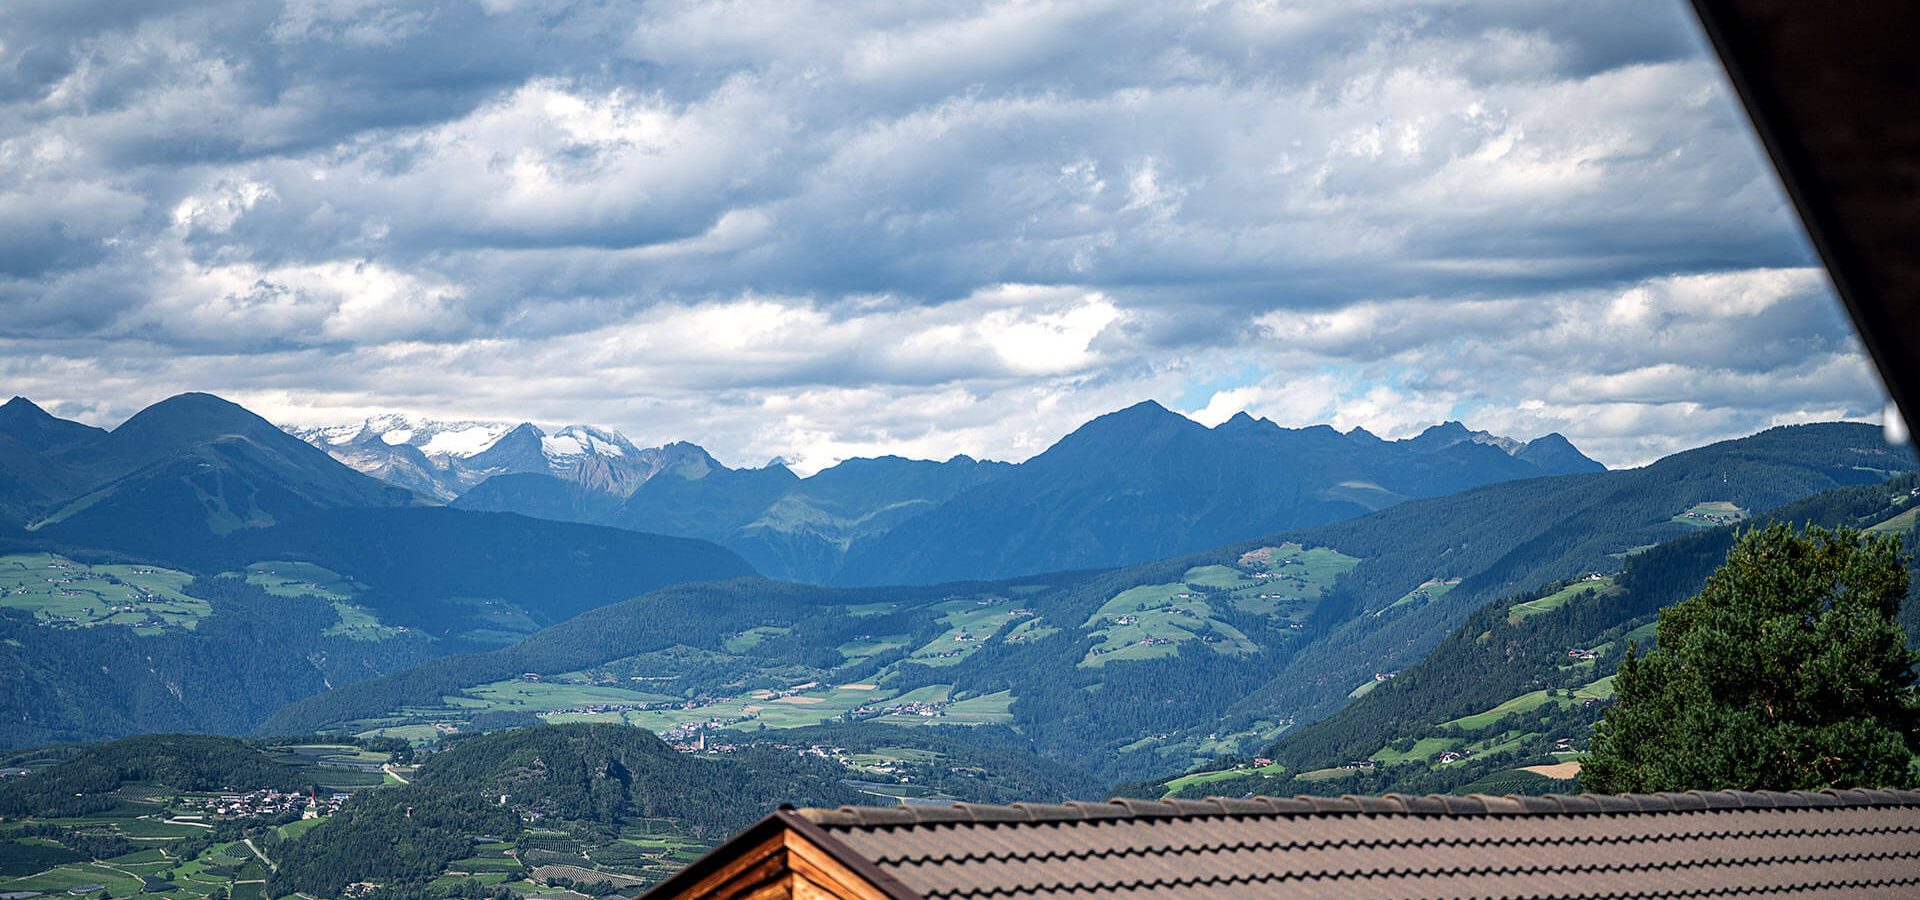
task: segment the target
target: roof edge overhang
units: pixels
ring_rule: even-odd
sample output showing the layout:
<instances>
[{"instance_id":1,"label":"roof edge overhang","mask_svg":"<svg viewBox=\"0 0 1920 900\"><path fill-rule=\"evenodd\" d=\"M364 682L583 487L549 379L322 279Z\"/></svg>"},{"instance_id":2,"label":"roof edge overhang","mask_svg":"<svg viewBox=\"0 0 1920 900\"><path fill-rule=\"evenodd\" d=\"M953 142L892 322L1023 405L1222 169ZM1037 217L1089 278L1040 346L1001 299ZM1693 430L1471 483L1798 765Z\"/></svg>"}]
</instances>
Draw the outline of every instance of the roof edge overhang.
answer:
<instances>
[{"instance_id":1,"label":"roof edge overhang","mask_svg":"<svg viewBox=\"0 0 1920 900\"><path fill-rule=\"evenodd\" d=\"M1907 123L1920 104L1920 76L1914 68L1910 40L1920 32L1920 4L1906 0L1859 0L1838 4L1807 3L1803 0L1690 0L1696 14L1889 393L1912 434L1920 418L1920 279L1914 276L1912 235L1920 230L1920 131Z\"/></svg>"},{"instance_id":2,"label":"roof edge overhang","mask_svg":"<svg viewBox=\"0 0 1920 900\"><path fill-rule=\"evenodd\" d=\"M705 897L711 890L739 880L751 884L768 884L799 874L816 880L827 878L849 889L845 896L866 896L888 900L921 900L919 895L792 808L786 805L726 840L677 873L641 895L646 898Z\"/></svg>"}]
</instances>

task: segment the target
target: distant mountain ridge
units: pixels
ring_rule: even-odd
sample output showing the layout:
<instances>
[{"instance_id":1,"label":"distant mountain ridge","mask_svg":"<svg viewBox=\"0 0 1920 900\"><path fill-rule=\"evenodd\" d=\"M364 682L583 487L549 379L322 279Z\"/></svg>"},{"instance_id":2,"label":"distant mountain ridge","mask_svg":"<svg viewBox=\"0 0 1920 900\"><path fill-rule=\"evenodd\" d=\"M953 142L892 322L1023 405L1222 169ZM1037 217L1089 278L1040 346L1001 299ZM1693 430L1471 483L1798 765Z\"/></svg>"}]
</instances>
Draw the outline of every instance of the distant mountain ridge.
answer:
<instances>
[{"instance_id":1,"label":"distant mountain ridge","mask_svg":"<svg viewBox=\"0 0 1920 900\"><path fill-rule=\"evenodd\" d=\"M777 459L758 469L729 469L696 444L680 442L642 450L617 432L575 425L549 433L531 424L443 423L400 416L380 416L358 426L291 430L363 472L431 493L462 509L505 512L710 540L735 550L768 576L831 584L928 583L1127 564L1185 552L1255 534L1352 518L1403 501L1514 479L1605 470L1557 433L1524 442L1447 421L1406 440L1386 441L1358 428L1343 434L1326 425L1292 430L1242 413L1211 429L1149 401L1097 418L1026 463L1010 464L957 456L942 462L895 457L855 458L802 479Z\"/></svg>"},{"instance_id":2,"label":"distant mountain ridge","mask_svg":"<svg viewBox=\"0 0 1920 900\"><path fill-rule=\"evenodd\" d=\"M850 551L837 583L868 584L1010 577L1031 572L1122 565L1185 553L1255 535L1349 519L1412 499L1440 496L1484 484L1543 476L1606 471L1556 434L1525 443L1470 430L1456 421L1438 425L1406 440L1386 441L1359 429L1343 434L1326 425L1292 429L1241 413L1210 429L1150 401L1095 419L992 483L972 490Z\"/></svg>"},{"instance_id":3,"label":"distant mountain ridge","mask_svg":"<svg viewBox=\"0 0 1920 900\"><path fill-rule=\"evenodd\" d=\"M203 393L184 393L148 407L110 431L55 418L21 397L0 408L0 499L0 513L27 530L86 543L99 534L151 530L161 520L175 527L188 524L181 511L201 511L198 524L215 536L319 510L353 507L402 507L423 502L410 491L355 472L234 403Z\"/></svg>"}]
</instances>

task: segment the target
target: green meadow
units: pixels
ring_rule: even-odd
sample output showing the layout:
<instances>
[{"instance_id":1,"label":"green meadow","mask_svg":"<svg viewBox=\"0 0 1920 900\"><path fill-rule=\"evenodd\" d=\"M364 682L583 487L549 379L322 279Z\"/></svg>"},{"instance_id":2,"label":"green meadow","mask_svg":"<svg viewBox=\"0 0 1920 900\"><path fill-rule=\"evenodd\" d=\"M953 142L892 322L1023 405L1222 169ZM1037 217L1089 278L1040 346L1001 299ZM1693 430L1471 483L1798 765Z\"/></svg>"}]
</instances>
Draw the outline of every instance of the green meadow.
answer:
<instances>
[{"instance_id":1,"label":"green meadow","mask_svg":"<svg viewBox=\"0 0 1920 900\"><path fill-rule=\"evenodd\" d=\"M1597 579L1580 579L1543 597L1515 604L1509 608L1507 618L1510 623L1516 623L1530 617L1546 613L1559 608L1574 599L1590 592L1603 596L1617 592L1613 576L1608 576Z\"/></svg>"},{"instance_id":2,"label":"green meadow","mask_svg":"<svg viewBox=\"0 0 1920 900\"><path fill-rule=\"evenodd\" d=\"M184 572L148 566L114 565L90 565L53 554L37 553L0 556L0 607L30 612L43 624L72 627L120 625L134 628L140 634L155 634L170 630L196 628L201 619L212 613L208 602L188 596L182 591L194 577Z\"/></svg>"}]
</instances>

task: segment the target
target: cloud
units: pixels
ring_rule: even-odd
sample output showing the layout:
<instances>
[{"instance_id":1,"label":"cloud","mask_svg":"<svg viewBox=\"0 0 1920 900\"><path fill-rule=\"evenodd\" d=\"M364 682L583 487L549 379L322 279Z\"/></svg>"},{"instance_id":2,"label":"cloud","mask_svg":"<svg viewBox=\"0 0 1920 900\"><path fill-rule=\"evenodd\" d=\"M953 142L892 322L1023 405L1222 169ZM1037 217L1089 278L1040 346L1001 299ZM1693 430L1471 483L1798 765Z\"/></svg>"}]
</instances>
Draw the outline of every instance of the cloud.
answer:
<instances>
[{"instance_id":1,"label":"cloud","mask_svg":"<svg viewBox=\"0 0 1920 900\"><path fill-rule=\"evenodd\" d=\"M1214 422L1244 407L1293 425L1321 421L1397 435L1449 416L1526 435L1557 429L1616 465L1785 420L1876 416L1884 400L1736 107L1680 4L1333 0L1299 3L932 2L447 0L202 3L23 3L0 23L0 369L10 388L107 424L171 390L216 389L285 419L328 420L377 411L606 423L648 440L696 439L733 461L781 455L818 466L857 452L1024 457L1090 416L1152 396Z\"/></svg>"}]
</instances>

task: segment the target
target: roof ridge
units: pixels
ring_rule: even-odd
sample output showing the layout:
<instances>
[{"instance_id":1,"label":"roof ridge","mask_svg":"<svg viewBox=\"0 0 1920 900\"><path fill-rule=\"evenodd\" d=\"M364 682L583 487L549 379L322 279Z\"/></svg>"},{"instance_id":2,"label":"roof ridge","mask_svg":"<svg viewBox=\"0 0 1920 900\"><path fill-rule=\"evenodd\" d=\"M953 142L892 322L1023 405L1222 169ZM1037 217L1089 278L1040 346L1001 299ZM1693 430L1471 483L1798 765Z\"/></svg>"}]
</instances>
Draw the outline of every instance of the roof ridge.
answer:
<instances>
[{"instance_id":1,"label":"roof ridge","mask_svg":"<svg viewBox=\"0 0 1920 900\"><path fill-rule=\"evenodd\" d=\"M1537 866L1489 865L1422 866L1417 864L1380 870L1329 870L1295 869L1272 872L1166 876L1075 885L1080 889L1094 888L1101 891L1142 890L1164 891L1177 888L1279 883L1300 881L1333 882L1404 878L1494 878L1518 875L1612 875L1624 873L1640 874L1692 868L1749 868L1816 863L1841 863L1920 858L1920 851L1884 851L1755 858L1710 857L1705 859L1674 859L1645 862L1560 863ZM1022 885L1011 888L1000 886L979 889L937 893L941 896L990 896L1050 889L1051 885Z\"/></svg>"},{"instance_id":2,"label":"roof ridge","mask_svg":"<svg viewBox=\"0 0 1920 900\"><path fill-rule=\"evenodd\" d=\"M1920 806L1920 790L1827 789L1820 791L1695 791L1646 794L1514 795L1364 795L1229 798L1217 797L1200 800L1148 800L1117 798L1101 803L1080 802L999 805L958 803L947 806L841 807L837 809L800 809L795 812L817 825L830 828L909 826L940 823L1015 823L1170 818L1341 815L1406 815L1425 816L1615 814L1683 812L1735 809L1874 807Z\"/></svg>"}]
</instances>

